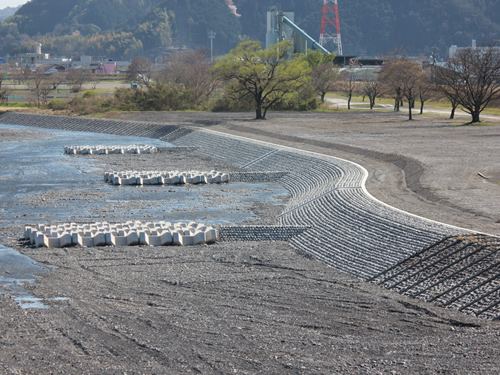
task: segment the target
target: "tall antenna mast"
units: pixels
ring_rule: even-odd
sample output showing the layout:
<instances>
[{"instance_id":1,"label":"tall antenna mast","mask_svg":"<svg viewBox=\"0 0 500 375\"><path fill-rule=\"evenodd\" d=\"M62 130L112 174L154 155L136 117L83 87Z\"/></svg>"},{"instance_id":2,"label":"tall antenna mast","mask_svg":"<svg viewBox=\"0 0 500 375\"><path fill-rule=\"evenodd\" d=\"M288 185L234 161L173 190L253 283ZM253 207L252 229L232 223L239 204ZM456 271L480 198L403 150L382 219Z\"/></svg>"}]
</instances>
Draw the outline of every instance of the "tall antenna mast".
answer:
<instances>
[{"instance_id":1,"label":"tall antenna mast","mask_svg":"<svg viewBox=\"0 0 500 375\"><path fill-rule=\"evenodd\" d=\"M326 45L332 41L333 47L332 51L338 55L343 55L342 49L341 36L340 32L339 17L337 0L323 0L323 9L319 42L319 44L328 49L329 49Z\"/></svg>"}]
</instances>

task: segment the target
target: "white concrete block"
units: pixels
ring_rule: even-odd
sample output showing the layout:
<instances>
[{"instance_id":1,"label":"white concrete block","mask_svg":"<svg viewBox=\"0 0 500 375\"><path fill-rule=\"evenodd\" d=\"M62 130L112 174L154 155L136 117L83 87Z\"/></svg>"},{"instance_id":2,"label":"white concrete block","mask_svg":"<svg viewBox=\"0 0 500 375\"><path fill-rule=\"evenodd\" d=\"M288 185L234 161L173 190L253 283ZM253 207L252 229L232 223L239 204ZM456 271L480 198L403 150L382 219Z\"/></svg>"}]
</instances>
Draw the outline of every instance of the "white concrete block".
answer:
<instances>
[{"instance_id":1,"label":"white concrete block","mask_svg":"<svg viewBox=\"0 0 500 375\"><path fill-rule=\"evenodd\" d=\"M150 236L145 232L140 232L139 235L139 244L141 245L145 245L149 246L150 244Z\"/></svg>"},{"instance_id":2,"label":"white concrete block","mask_svg":"<svg viewBox=\"0 0 500 375\"><path fill-rule=\"evenodd\" d=\"M81 237L81 246L86 247L92 247L94 246L94 242L92 237Z\"/></svg>"},{"instance_id":3,"label":"white concrete block","mask_svg":"<svg viewBox=\"0 0 500 375\"><path fill-rule=\"evenodd\" d=\"M206 238L205 233L201 231L197 231L192 237L193 237L193 243L196 244L202 244L206 243Z\"/></svg>"},{"instance_id":4,"label":"white concrete block","mask_svg":"<svg viewBox=\"0 0 500 375\"><path fill-rule=\"evenodd\" d=\"M57 248L61 247L60 244L60 238L58 237L47 237L48 242L47 247Z\"/></svg>"},{"instance_id":5,"label":"white concrete block","mask_svg":"<svg viewBox=\"0 0 500 375\"><path fill-rule=\"evenodd\" d=\"M82 237L79 233L73 233L72 236L72 243L79 246L83 246L83 242Z\"/></svg>"},{"instance_id":6,"label":"white concrete block","mask_svg":"<svg viewBox=\"0 0 500 375\"><path fill-rule=\"evenodd\" d=\"M182 234L178 232L173 232L172 235L173 238L172 243L173 245L182 246L184 245L183 238Z\"/></svg>"},{"instance_id":7,"label":"white concrete block","mask_svg":"<svg viewBox=\"0 0 500 375\"><path fill-rule=\"evenodd\" d=\"M93 237L93 246L105 246L106 244L106 237L104 233L96 233Z\"/></svg>"},{"instance_id":8,"label":"white concrete block","mask_svg":"<svg viewBox=\"0 0 500 375\"><path fill-rule=\"evenodd\" d=\"M127 246L134 246L139 244L139 237L137 233L135 232L131 232L127 237Z\"/></svg>"},{"instance_id":9,"label":"white concrete block","mask_svg":"<svg viewBox=\"0 0 500 375\"><path fill-rule=\"evenodd\" d=\"M106 233L105 236L106 245L115 246L116 246L116 242L115 235L112 233Z\"/></svg>"},{"instance_id":10,"label":"white concrete block","mask_svg":"<svg viewBox=\"0 0 500 375\"><path fill-rule=\"evenodd\" d=\"M211 229L206 231L205 233L206 243L211 244L216 242L218 238L218 232L213 228Z\"/></svg>"},{"instance_id":11,"label":"white concrete block","mask_svg":"<svg viewBox=\"0 0 500 375\"><path fill-rule=\"evenodd\" d=\"M60 242L59 246L61 247L65 247L73 245L72 244L72 235L69 233L63 233L60 238Z\"/></svg>"},{"instance_id":12,"label":"white concrete block","mask_svg":"<svg viewBox=\"0 0 500 375\"><path fill-rule=\"evenodd\" d=\"M35 245L37 248L40 247L49 247L49 240L48 238L45 234L38 232L35 239Z\"/></svg>"},{"instance_id":13,"label":"white concrete block","mask_svg":"<svg viewBox=\"0 0 500 375\"><path fill-rule=\"evenodd\" d=\"M160 239L162 247L163 246L168 246L173 244L173 236L171 232L169 231L161 234Z\"/></svg>"},{"instance_id":14,"label":"white concrete block","mask_svg":"<svg viewBox=\"0 0 500 375\"><path fill-rule=\"evenodd\" d=\"M25 226L24 229L24 238L26 239L30 239L30 236L32 229L30 226Z\"/></svg>"},{"instance_id":15,"label":"white concrete block","mask_svg":"<svg viewBox=\"0 0 500 375\"><path fill-rule=\"evenodd\" d=\"M182 236L182 244L183 246L187 246L194 245L195 244L194 239L194 235L193 235L189 232L184 232L184 233Z\"/></svg>"},{"instance_id":16,"label":"white concrete block","mask_svg":"<svg viewBox=\"0 0 500 375\"><path fill-rule=\"evenodd\" d=\"M149 237L149 245L152 246L161 246L162 244L161 240L161 236L156 235L152 235L150 236Z\"/></svg>"},{"instance_id":17,"label":"white concrete block","mask_svg":"<svg viewBox=\"0 0 500 375\"><path fill-rule=\"evenodd\" d=\"M121 236L117 235L119 236L115 236L115 240L116 246L126 246L128 245L127 238L126 236Z\"/></svg>"}]
</instances>

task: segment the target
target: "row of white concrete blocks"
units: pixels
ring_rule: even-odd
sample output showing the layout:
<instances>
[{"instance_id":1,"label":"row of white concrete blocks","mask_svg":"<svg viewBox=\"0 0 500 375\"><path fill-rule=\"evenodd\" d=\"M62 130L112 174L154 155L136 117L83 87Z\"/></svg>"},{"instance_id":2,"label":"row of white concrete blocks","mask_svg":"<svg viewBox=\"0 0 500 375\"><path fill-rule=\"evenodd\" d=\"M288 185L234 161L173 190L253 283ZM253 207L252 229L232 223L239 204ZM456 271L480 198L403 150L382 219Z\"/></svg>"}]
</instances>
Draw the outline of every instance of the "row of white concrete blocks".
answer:
<instances>
[{"instance_id":1,"label":"row of white concrete blocks","mask_svg":"<svg viewBox=\"0 0 500 375\"><path fill-rule=\"evenodd\" d=\"M103 146L99 145L97 146L64 146L64 153L67 154L74 155L99 154L97 155L106 154L149 154L158 152L156 147L148 145L140 145L118 146Z\"/></svg>"},{"instance_id":2,"label":"row of white concrete blocks","mask_svg":"<svg viewBox=\"0 0 500 375\"><path fill-rule=\"evenodd\" d=\"M116 185L164 185L187 184L195 184L222 183L229 182L229 174L213 170L209 172L193 171L178 172L180 171L140 171L106 172L104 175L104 181Z\"/></svg>"},{"instance_id":3,"label":"row of white concrete blocks","mask_svg":"<svg viewBox=\"0 0 500 375\"><path fill-rule=\"evenodd\" d=\"M99 222L92 224L84 224L70 223L50 225L39 224L35 227L25 225L24 237L37 247L65 247L75 245L84 247L105 246L133 246L137 245L154 246L163 246L176 245L180 246L215 243L219 237L218 231L210 226L194 222L184 223L172 223L163 221L152 222L128 221L122 224L112 224L105 222Z\"/></svg>"}]
</instances>

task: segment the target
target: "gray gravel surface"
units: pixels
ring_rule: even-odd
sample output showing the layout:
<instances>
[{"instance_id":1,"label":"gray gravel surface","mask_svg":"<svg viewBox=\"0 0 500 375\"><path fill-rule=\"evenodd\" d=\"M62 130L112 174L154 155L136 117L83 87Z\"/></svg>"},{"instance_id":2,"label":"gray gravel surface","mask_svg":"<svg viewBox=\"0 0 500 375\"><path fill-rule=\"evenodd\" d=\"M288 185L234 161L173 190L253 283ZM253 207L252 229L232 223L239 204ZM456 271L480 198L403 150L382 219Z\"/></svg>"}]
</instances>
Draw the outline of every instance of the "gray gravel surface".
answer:
<instances>
[{"instance_id":1,"label":"gray gravel surface","mask_svg":"<svg viewBox=\"0 0 500 375\"><path fill-rule=\"evenodd\" d=\"M366 185L370 193L384 202L393 206L418 215L445 223L500 236L500 126L491 125L479 126L463 126L463 121L423 116L409 122L406 116L392 113L358 112L339 112L335 113L270 113L266 121L254 121L252 113L235 114L231 113L140 113L115 115L121 119L138 120L166 124L179 124L197 126L319 153L347 159L363 165L371 173ZM500 125L500 119L488 122Z\"/></svg>"},{"instance_id":2,"label":"gray gravel surface","mask_svg":"<svg viewBox=\"0 0 500 375\"><path fill-rule=\"evenodd\" d=\"M153 248L147 247L122 247L46 249L31 248L19 239L20 227L6 226L0 228L3 243L52 268L27 289L51 308L22 310L9 296L0 296L0 373L222 373L405 374L409 373L496 374L500 370L499 323L480 319L397 294L331 268L284 242L222 242L209 246ZM270 120L259 122L247 120L252 114L154 114L133 114L135 120L202 126L357 160L372 172L369 182L370 192L388 203L452 224L498 233L497 215L498 187L493 181L476 180L476 171L488 172L489 178L496 174L491 152L498 151L494 136L499 127L455 128L434 119L409 124L397 115L379 115L377 124L364 114L270 114ZM274 224L283 207L281 202L265 207L257 204L252 209L260 218L247 224ZM462 146L468 139L479 139L484 141L468 156L471 167L469 174L458 173L463 163ZM425 155L455 152L449 160L446 174L438 159L431 164ZM125 163L139 167L140 161L101 159L91 161L102 168ZM189 166L200 162L190 153L180 153L177 162ZM458 199L435 186L456 186L463 195ZM420 157L414 148L417 134L428 149ZM343 133L350 140L331 142L325 138ZM439 135L448 148L443 150L430 141ZM421 168L412 175L407 171L413 159ZM466 196L471 192L477 205L469 204ZM408 144L404 150L396 150L405 138ZM456 130L458 139L444 136ZM432 183L425 182L427 176L437 176ZM377 133L377 143L369 140ZM58 200L56 194L44 198ZM390 157L402 153L398 160Z\"/></svg>"}]
</instances>

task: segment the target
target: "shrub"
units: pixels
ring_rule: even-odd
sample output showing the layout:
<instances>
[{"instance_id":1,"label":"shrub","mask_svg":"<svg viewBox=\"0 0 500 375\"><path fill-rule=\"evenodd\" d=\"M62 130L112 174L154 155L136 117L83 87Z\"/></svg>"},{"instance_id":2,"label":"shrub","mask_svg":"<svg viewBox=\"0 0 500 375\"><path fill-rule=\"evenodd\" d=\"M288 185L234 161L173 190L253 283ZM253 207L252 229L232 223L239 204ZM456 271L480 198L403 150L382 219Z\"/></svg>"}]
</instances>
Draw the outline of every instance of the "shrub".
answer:
<instances>
[{"instance_id":1,"label":"shrub","mask_svg":"<svg viewBox=\"0 0 500 375\"><path fill-rule=\"evenodd\" d=\"M53 99L47 104L48 108L54 111L64 110L68 109L69 105L69 101L63 99L59 99L55 98L57 99Z\"/></svg>"},{"instance_id":2,"label":"shrub","mask_svg":"<svg viewBox=\"0 0 500 375\"><path fill-rule=\"evenodd\" d=\"M82 97L86 99L89 98L96 97L98 95L96 90L88 90L84 92L82 96L84 96Z\"/></svg>"}]
</instances>

